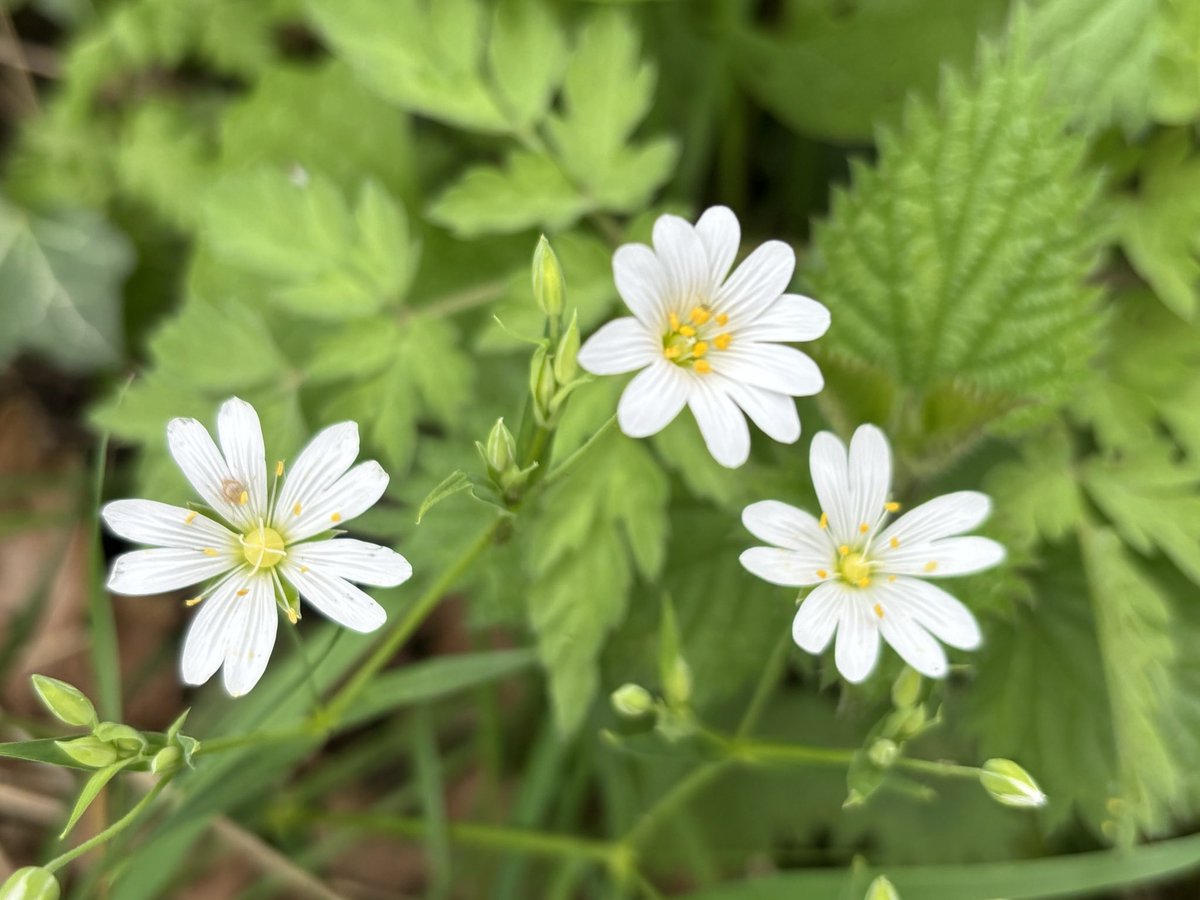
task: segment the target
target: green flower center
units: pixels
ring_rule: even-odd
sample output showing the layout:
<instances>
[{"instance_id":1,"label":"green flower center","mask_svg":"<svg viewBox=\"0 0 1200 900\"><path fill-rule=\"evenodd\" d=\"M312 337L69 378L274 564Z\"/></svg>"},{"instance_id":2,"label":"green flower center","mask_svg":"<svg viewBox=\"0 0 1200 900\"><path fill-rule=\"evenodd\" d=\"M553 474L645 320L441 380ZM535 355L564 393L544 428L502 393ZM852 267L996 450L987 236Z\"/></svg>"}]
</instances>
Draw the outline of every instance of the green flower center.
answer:
<instances>
[{"instance_id":1,"label":"green flower center","mask_svg":"<svg viewBox=\"0 0 1200 900\"><path fill-rule=\"evenodd\" d=\"M248 563L256 569L269 568L273 567L286 557L285 544L279 533L271 528L260 526L246 533L241 540L244 557Z\"/></svg>"},{"instance_id":2,"label":"green flower center","mask_svg":"<svg viewBox=\"0 0 1200 900\"><path fill-rule=\"evenodd\" d=\"M840 558L838 565L838 573L845 582L862 587L869 585L872 566L861 552L854 551L846 554Z\"/></svg>"}]
</instances>

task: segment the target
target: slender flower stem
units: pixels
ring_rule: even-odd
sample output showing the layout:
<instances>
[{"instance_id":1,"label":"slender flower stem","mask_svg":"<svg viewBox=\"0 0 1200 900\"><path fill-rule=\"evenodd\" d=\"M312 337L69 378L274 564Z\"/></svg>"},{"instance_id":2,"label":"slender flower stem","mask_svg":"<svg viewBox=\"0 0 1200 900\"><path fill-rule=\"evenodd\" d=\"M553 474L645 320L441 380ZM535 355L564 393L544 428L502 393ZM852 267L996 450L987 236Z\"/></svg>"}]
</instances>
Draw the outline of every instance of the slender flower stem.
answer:
<instances>
[{"instance_id":1,"label":"slender flower stem","mask_svg":"<svg viewBox=\"0 0 1200 900\"><path fill-rule=\"evenodd\" d=\"M462 575L491 545L503 521L497 517L463 553L414 603L349 680L332 698L323 710L314 713L315 721L335 724L342 714L385 666L436 606L446 592Z\"/></svg>"},{"instance_id":2,"label":"slender flower stem","mask_svg":"<svg viewBox=\"0 0 1200 900\"><path fill-rule=\"evenodd\" d=\"M543 488L563 478L595 445L609 433L617 421L617 416L613 415L577 449L573 452L548 474L542 483Z\"/></svg>"},{"instance_id":3,"label":"slender flower stem","mask_svg":"<svg viewBox=\"0 0 1200 900\"><path fill-rule=\"evenodd\" d=\"M978 767L960 765L948 762L934 761L906 757L902 757L896 761L896 766L914 771L942 777L954 777L974 780L978 779L982 770Z\"/></svg>"},{"instance_id":4,"label":"slender flower stem","mask_svg":"<svg viewBox=\"0 0 1200 900\"><path fill-rule=\"evenodd\" d=\"M207 739L201 742L194 752L198 756L219 753L250 746L275 743L285 743L299 738L312 737L315 732L311 724L307 722L296 727L272 730L264 730L221 738Z\"/></svg>"},{"instance_id":5,"label":"slender flower stem","mask_svg":"<svg viewBox=\"0 0 1200 900\"><path fill-rule=\"evenodd\" d=\"M94 836L43 865L49 872L55 872L73 860L118 835L137 819L144 810L149 807L161 792L167 787L173 776L166 776L160 780L122 817Z\"/></svg>"},{"instance_id":6,"label":"slender flower stem","mask_svg":"<svg viewBox=\"0 0 1200 900\"><path fill-rule=\"evenodd\" d=\"M509 287L509 279L498 279L494 281L481 283L447 295L423 306L407 308L401 312L402 320L417 318L442 318L485 305L503 296Z\"/></svg>"},{"instance_id":7,"label":"slender flower stem","mask_svg":"<svg viewBox=\"0 0 1200 900\"><path fill-rule=\"evenodd\" d=\"M667 819L681 806L725 772L736 761L732 756L710 762L694 770L687 776L678 782L636 821L623 840L625 846L636 847L659 828L662 823Z\"/></svg>"},{"instance_id":8,"label":"slender flower stem","mask_svg":"<svg viewBox=\"0 0 1200 900\"><path fill-rule=\"evenodd\" d=\"M737 727L734 737L735 741L748 735L755 727L764 710L771 693L778 681L783 669L791 643L791 636L784 631L763 669L750 701L742 718Z\"/></svg>"},{"instance_id":9,"label":"slender flower stem","mask_svg":"<svg viewBox=\"0 0 1200 900\"><path fill-rule=\"evenodd\" d=\"M830 748L793 744L777 744L754 741L740 740L732 743L731 752L737 759L752 763L788 763L806 765L820 765L847 766L853 759L857 751L845 749Z\"/></svg>"}]
</instances>

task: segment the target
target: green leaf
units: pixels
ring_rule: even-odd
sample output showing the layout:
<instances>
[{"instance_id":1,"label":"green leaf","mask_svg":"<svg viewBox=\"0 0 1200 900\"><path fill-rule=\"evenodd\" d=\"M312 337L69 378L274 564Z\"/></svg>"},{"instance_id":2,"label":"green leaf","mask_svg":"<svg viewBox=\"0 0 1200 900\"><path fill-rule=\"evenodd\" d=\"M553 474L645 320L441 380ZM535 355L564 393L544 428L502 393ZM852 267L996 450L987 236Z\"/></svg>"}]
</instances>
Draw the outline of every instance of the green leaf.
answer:
<instances>
[{"instance_id":1,"label":"green leaf","mask_svg":"<svg viewBox=\"0 0 1200 900\"><path fill-rule=\"evenodd\" d=\"M448 476L434 488L422 502L417 513L416 521L419 525L424 516L432 507L451 496L465 490L470 490L473 485L471 478L463 470L457 470Z\"/></svg>"},{"instance_id":2,"label":"green leaf","mask_svg":"<svg viewBox=\"0 0 1200 900\"><path fill-rule=\"evenodd\" d=\"M447 819L444 777L431 713L426 707L419 707L415 713L413 723L413 752L418 790L425 824L425 844L427 861L430 871L426 895L434 900L441 900L449 896L453 876Z\"/></svg>"},{"instance_id":3,"label":"green leaf","mask_svg":"<svg viewBox=\"0 0 1200 900\"><path fill-rule=\"evenodd\" d=\"M877 166L855 165L852 188L835 192L831 217L817 229L811 278L814 295L831 308L834 323L821 345L832 363L882 375L899 393L875 389L870 395L892 406L893 436L900 447L962 440L964 435L1006 416L1027 419L1062 400L1085 375L1096 346L1096 289L1087 282L1101 246L1092 211L1097 179L1081 171L1082 140L1064 132L1062 120L1043 101L1044 74L1015 45L1002 54L985 45L977 77L970 84L948 74L938 107L913 104L899 132L883 132Z\"/></svg>"},{"instance_id":4,"label":"green leaf","mask_svg":"<svg viewBox=\"0 0 1200 900\"><path fill-rule=\"evenodd\" d=\"M566 71L563 88L564 112L548 122L553 141L569 174L600 206L620 211L636 211L669 176L678 153L674 141L660 139L640 144L630 144L631 136L648 111L653 100L656 77L653 64L641 60L638 32L625 14L615 10L605 10L594 14L584 22Z\"/></svg>"},{"instance_id":5,"label":"green leaf","mask_svg":"<svg viewBox=\"0 0 1200 900\"><path fill-rule=\"evenodd\" d=\"M197 222L203 193L213 177L211 151L201 132L192 126L194 111L182 104L154 101L138 108L123 129L116 150L116 166L122 189L130 195L143 201L177 227L191 229Z\"/></svg>"},{"instance_id":6,"label":"green leaf","mask_svg":"<svg viewBox=\"0 0 1200 900\"><path fill-rule=\"evenodd\" d=\"M1156 63L1155 88L1151 106L1157 121L1184 126L1200 117L1200 6L1189 0L1164 0L1159 6L1161 47Z\"/></svg>"},{"instance_id":7,"label":"green leaf","mask_svg":"<svg viewBox=\"0 0 1200 900\"><path fill-rule=\"evenodd\" d=\"M1143 162L1137 195L1118 204L1115 218L1122 247L1139 274L1149 282L1162 302L1183 319L1196 319L1200 309L1200 159L1187 130L1163 133L1150 147Z\"/></svg>"},{"instance_id":8,"label":"green leaf","mask_svg":"<svg viewBox=\"0 0 1200 900\"><path fill-rule=\"evenodd\" d=\"M132 757L96 771L85 783L59 836L60 840L66 837L100 792L116 774L136 761L136 757Z\"/></svg>"},{"instance_id":9,"label":"green leaf","mask_svg":"<svg viewBox=\"0 0 1200 900\"><path fill-rule=\"evenodd\" d=\"M62 767L91 771L95 768L79 762L62 751L56 738L24 741L0 743L0 758L6 758L45 763Z\"/></svg>"},{"instance_id":10,"label":"green leaf","mask_svg":"<svg viewBox=\"0 0 1200 900\"><path fill-rule=\"evenodd\" d=\"M540 225L548 231L557 231L567 227L594 206L567 179L554 162L544 156L523 150L516 150L509 155L504 166L481 165L470 168L441 194L429 210L429 217L463 237L472 237L488 233L509 233Z\"/></svg>"},{"instance_id":11,"label":"green leaf","mask_svg":"<svg viewBox=\"0 0 1200 900\"><path fill-rule=\"evenodd\" d=\"M1074 460L1070 434L1063 426L1057 425L1024 440L1020 447L1020 459L996 467L987 474L986 489L996 505L989 525L1008 549L1021 548L1028 552L1042 539L1056 543L1068 535L1080 522L1083 514L1083 502L1074 473Z\"/></svg>"},{"instance_id":12,"label":"green leaf","mask_svg":"<svg viewBox=\"0 0 1200 900\"><path fill-rule=\"evenodd\" d=\"M491 72L498 92L514 126L529 126L539 121L546 111L555 91L567 57L566 40L550 6L540 0L501 0L497 5L488 53Z\"/></svg>"},{"instance_id":13,"label":"green leaf","mask_svg":"<svg viewBox=\"0 0 1200 900\"><path fill-rule=\"evenodd\" d=\"M0 330L0 361L5 361L22 348L41 352L66 369L83 370L114 365L121 360L123 340L120 286L134 262L127 240L96 213L72 209L49 216L36 216L0 200L0 294L9 298L5 305L5 327Z\"/></svg>"},{"instance_id":14,"label":"green leaf","mask_svg":"<svg viewBox=\"0 0 1200 900\"><path fill-rule=\"evenodd\" d=\"M792 0L784 5L783 20L766 29L740 28L731 37L738 78L759 101L789 125L802 132L837 141L869 139L878 123L897 119L906 96L933 91L943 66L967 66L973 57L979 34L997 31L1008 5L1002 0L871 0L848 6Z\"/></svg>"},{"instance_id":15,"label":"green leaf","mask_svg":"<svg viewBox=\"0 0 1200 900\"><path fill-rule=\"evenodd\" d=\"M361 189L353 211L339 191L319 173L306 173L293 180L270 168L227 176L214 186L206 199L203 238L222 260L274 282L273 299L281 306L307 317L337 320L364 316L398 302L407 290L415 260L403 211L381 188L369 182Z\"/></svg>"}]
</instances>

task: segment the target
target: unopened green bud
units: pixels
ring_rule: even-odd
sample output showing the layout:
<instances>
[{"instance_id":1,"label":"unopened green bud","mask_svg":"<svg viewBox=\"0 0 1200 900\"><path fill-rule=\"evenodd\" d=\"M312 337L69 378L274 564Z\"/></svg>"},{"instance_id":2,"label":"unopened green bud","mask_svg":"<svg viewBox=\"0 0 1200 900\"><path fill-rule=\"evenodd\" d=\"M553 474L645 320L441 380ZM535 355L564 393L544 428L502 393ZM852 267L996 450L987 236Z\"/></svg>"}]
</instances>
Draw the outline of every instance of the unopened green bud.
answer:
<instances>
[{"instance_id":1,"label":"unopened green bud","mask_svg":"<svg viewBox=\"0 0 1200 900\"><path fill-rule=\"evenodd\" d=\"M103 722L96 726L93 733L95 737L114 746L125 755L130 755L145 749L147 742L146 738L138 731L130 726L119 723Z\"/></svg>"},{"instance_id":2,"label":"unopened green bud","mask_svg":"<svg viewBox=\"0 0 1200 900\"><path fill-rule=\"evenodd\" d=\"M628 719L640 719L655 711L655 702L653 696L643 687L633 683L626 683L613 692L611 696L612 708L621 716Z\"/></svg>"},{"instance_id":3,"label":"unopened green bud","mask_svg":"<svg viewBox=\"0 0 1200 900\"><path fill-rule=\"evenodd\" d=\"M557 384L555 379L551 362L544 347L540 347L534 352L531 363L529 386L539 421L545 424L551 416L552 403L556 392Z\"/></svg>"},{"instance_id":4,"label":"unopened green bud","mask_svg":"<svg viewBox=\"0 0 1200 900\"><path fill-rule=\"evenodd\" d=\"M577 314L573 314L570 323L559 342L554 359L554 374L558 384L565 385L571 382L575 377L578 371L577 356L580 348L581 338L577 322Z\"/></svg>"},{"instance_id":5,"label":"unopened green bud","mask_svg":"<svg viewBox=\"0 0 1200 900\"><path fill-rule=\"evenodd\" d=\"M72 759L81 764L89 767L100 768L110 765L118 760L119 754L116 747L92 735L67 741L55 741L56 746Z\"/></svg>"},{"instance_id":6,"label":"unopened green bud","mask_svg":"<svg viewBox=\"0 0 1200 900\"><path fill-rule=\"evenodd\" d=\"M154 756L151 762L151 772L159 776L172 774L180 769L184 763L182 750L177 746L172 745L163 748Z\"/></svg>"},{"instance_id":7,"label":"unopened green bud","mask_svg":"<svg viewBox=\"0 0 1200 900\"><path fill-rule=\"evenodd\" d=\"M919 702L922 686L922 676L911 668L906 666L894 682L891 691L892 703L899 709L908 709L914 707Z\"/></svg>"},{"instance_id":8,"label":"unopened green bud","mask_svg":"<svg viewBox=\"0 0 1200 900\"><path fill-rule=\"evenodd\" d=\"M873 742L868 750L868 756L871 762L882 769L887 769L894 765L900 754L900 749L898 743L886 738L879 738Z\"/></svg>"},{"instance_id":9,"label":"unopened green bud","mask_svg":"<svg viewBox=\"0 0 1200 900\"><path fill-rule=\"evenodd\" d=\"M556 318L562 314L564 298L564 282L562 270L556 255L544 234L539 240L533 257L532 268L532 284L534 297L540 308L548 317Z\"/></svg>"},{"instance_id":10,"label":"unopened green bud","mask_svg":"<svg viewBox=\"0 0 1200 900\"><path fill-rule=\"evenodd\" d=\"M980 775L980 783L992 798L1003 805L1021 808L1037 808L1045 805L1047 798L1030 774L1013 761L1001 758L988 759L983 765Z\"/></svg>"},{"instance_id":11,"label":"unopened green bud","mask_svg":"<svg viewBox=\"0 0 1200 900\"><path fill-rule=\"evenodd\" d=\"M843 804L844 809L862 805L874 794L883 783L884 771L872 761L868 753L859 750L852 759L847 774L847 796Z\"/></svg>"},{"instance_id":12,"label":"unopened green bud","mask_svg":"<svg viewBox=\"0 0 1200 900\"><path fill-rule=\"evenodd\" d=\"M60 680L35 673L31 679L35 691L48 710L64 723L79 727L93 728L97 721L96 712L91 702L80 690L69 684Z\"/></svg>"},{"instance_id":13,"label":"unopened green bud","mask_svg":"<svg viewBox=\"0 0 1200 900\"><path fill-rule=\"evenodd\" d=\"M666 696L673 704L686 704L692 699L693 681L690 665L681 657L676 657L671 666L664 681L663 689Z\"/></svg>"},{"instance_id":14,"label":"unopened green bud","mask_svg":"<svg viewBox=\"0 0 1200 900\"><path fill-rule=\"evenodd\" d=\"M870 885L863 900L901 900L900 895L891 882L884 876L878 876Z\"/></svg>"},{"instance_id":15,"label":"unopened green bud","mask_svg":"<svg viewBox=\"0 0 1200 900\"><path fill-rule=\"evenodd\" d=\"M49 870L39 867L25 867L15 871L0 887L0 900L57 900L60 896L60 887L55 877Z\"/></svg>"},{"instance_id":16,"label":"unopened green bud","mask_svg":"<svg viewBox=\"0 0 1200 900\"><path fill-rule=\"evenodd\" d=\"M489 433L485 449L485 458L491 474L498 475L507 471L516 462L516 444L513 436L505 424L503 418L499 418Z\"/></svg>"}]
</instances>

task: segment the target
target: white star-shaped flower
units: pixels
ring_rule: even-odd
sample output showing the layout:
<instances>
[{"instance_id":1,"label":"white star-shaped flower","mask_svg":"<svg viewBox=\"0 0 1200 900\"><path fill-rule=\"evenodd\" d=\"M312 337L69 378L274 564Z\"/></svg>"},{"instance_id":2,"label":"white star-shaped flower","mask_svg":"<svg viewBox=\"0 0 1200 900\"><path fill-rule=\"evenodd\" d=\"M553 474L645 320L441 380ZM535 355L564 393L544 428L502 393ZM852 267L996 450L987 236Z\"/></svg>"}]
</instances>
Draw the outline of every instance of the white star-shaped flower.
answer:
<instances>
[{"instance_id":1,"label":"white star-shaped flower","mask_svg":"<svg viewBox=\"0 0 1200 900\"><path fill-rule=\"evenodd\" d=\"M793 276L796 255L788 245L777 240L762 244L729 275L741 239L738 218L726 207L710 207L694 226L673 214L658 217L653 230L653 248L640 244L623 245L613 255L615 286L634 316L608 322L583 345L578 357L581 367L596 375L616 375L640 370L627 386L618 404L618 421L624 434L643 438L662 430L688 405L714 458L725 467L739 467L749 457L750 437L745 415L773 439L789 444L799 439L800 423L793 397L814 395L824 387L822 374L810 356L778 342L810 341L823 335L831 322L827 308L813 299L785 292Z\"/></svg>"},{"instance_id":2,"label":"white star-shaped flower","mask_svg":"<svg viewBox=\"0 0 1200 900\"><path fill-rule=\"evenodd\" d=\"M966 575L1001 563L1006 553L998 542L979 536L960 536L983 522L990 512L990 498L974 490L951 493L922 504L887 525L887 519L901 507L889 499L892 466L888 440L878 428L866 424L855 431L848 455L844 444L829 431L815 435L811 448L811 477L823 510L819 518L778 501L763 501L746 507L742 520L749 531L772 547L754 547L740 555L745 569L769 582L790 587L812 587L793 621L793 639L803 650L820 654L837 634L835 661L844 678L855 684L865 679L875 666L882 636L913 669L934 679L947 674L947 659L940 642L964 650L976 649L982 640L978 625L970 611L953 596L922 579Z\"/></svg>"},{"instance_id":3,"label":"white star-shaped flower","mask_svg":"<svg viewBox=\"0 0 1200 900\"><path fill-rule=\"evenodd\" d=\"M126 553L114 560L107 587L117 594L138 595L161 593L208 581L207 586L189 605L203 602L185 637L181 669L184 682L196 685L206 682L223 665L224 686L233 697L247 693L260 680L274 645L280 608L294 623L297 614L284 601L283 581L290 583L303 600L343 627L363 633L374 631L387 619L382 606L350 582L379 586L396 586L411 577L410 563L392 549L348 538L312 540L365 512L382 496L389 478L374 460L351 467L359 452L358 426L353 421L334 425L319 433L300 454L280 486L283 462L275 467L276 484L268 496L264 442L258 416L251 405L235 397L222 404L218 416L219 451L205 427L195 419L175 418L166 427L169 449L185 476L222 522L198 512L148 500L118 500L105 505L101 515L111 530L125 539L155 547Z\"/></svg>"}]
</instances>

